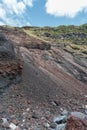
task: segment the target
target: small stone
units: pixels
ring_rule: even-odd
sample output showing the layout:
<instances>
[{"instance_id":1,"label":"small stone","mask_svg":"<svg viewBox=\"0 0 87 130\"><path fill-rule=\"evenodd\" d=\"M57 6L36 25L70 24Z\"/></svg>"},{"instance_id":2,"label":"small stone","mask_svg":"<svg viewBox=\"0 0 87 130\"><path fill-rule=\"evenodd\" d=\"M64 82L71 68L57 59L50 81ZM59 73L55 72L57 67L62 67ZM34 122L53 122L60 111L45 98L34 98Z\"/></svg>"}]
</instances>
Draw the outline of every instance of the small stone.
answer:
<instances>
[{"instance_id":1,"label":"small stone","mask_svg":"<svg viewBox=\"0 0 87 130\"><path fill-rule=\"evenodd\" d=\"M32 118L37 119L39 118L38 115L39 114L33 113Z\"/></svg>"},{"instance_id":2,"label":"small stone","mask_svg":"<svg viewBox=\"0 0 87 130\"><path fill-rule=\"evenodd\" d=\"M15 130L21 130L19 126L17 126Z\"/></svg>"},{"instance_id":3,"label":"small stone","mask_svg":"<svg viewBox=\"0 0 87 130\"><path fill-rule=\"evenodd\" d=\"M26 111L28 112L30 109L31 108L27 108Z\"/></svg>"},{"instance_id":4,"label":"small stone","mask_svg":"<svg viewBox=\"0 0 87 130\"><path fill-rule=\"evenodd\" d=\"M44 125L47 129L48 128L50 127L49 123L44 123Z\"/></svg>"},{"instance_id":5,"label":"small stone","mask_svg":"<svg viewBox=\"0 0 87 130\"><path fill-rule=\"evenodd\" d=\"M85 95L85 98L87 98L87 95Z\"/></svg>"},{"instance_id":6,"label":"small stone","mask_svg":"<svg viewBox=\"0 0 87 130\"><path fill-rule=\"evenodd\" d=\"M25 126L23 125L25 124L21 124L21 127Z\"/></svg>"},{"instance_id":7,"label":"small stone","mask_svg":"<svg viewBox=\"0 0 87 130\"><path fill-rule=\"evenodd\" d=\"M68 111L67 110L63 110L61 114L64 115L68 116Z\"/></svg>"},{"instance_id":8,"label":"small stone","mask_svg":"<svg viewBox=\"0 0 87 130\"><path fill-rule=\"evenodd\" d=\"M43 130L41 128L37 128L36 130Z\"/></svg>"},{"instance_id":9,"label":"small stone","mask_svg":"<svg viewBox=\"0 0 87 130\"><path fill-rule=\"evenodd\" d=\"M11 128L11 130L15 130L17 127L15 124L11 123L10 122L9 128Z\"/></svg>"},{"instance_id":10,"label":"small stone","mask_svg":"<svg viewBox=\"0 0 87 130\"><path fill-rule=\"evenodd\" d=\"M87 110L86 108L85 113L87 115ZM86 117L87 117L87 116L86 116Z\"/></svg>"},{"instance_id":11,"label":"small stone","mask_svg":"<svg viewBox=\"0 0 87 130\"><path fill-rule=\"evenodd\" d=\"M71 112L71 116L73 116L81 119L85 119L86 115L83 113L75 111L76 112Z\"/></svg>"},{"instance_id":12,"label":"small stone","mask_svg":"<svg viewBox=\"0 0 87 130\"><path fill-rule=\"evenodd\" d=\"M26 120L27 119L23 119L22 122L24 123Z\"/></svg>"},{"instance_id":13,"label":"small stone","mask_svg":"<svg viewBox=\"0 0 87 130\"><path fill-rule=\"evenodd\" d=\"M27 112L23 112L23 116L26 116L27 114Z\"/></svg>"},{"instance_id":14,"label":"small stone","mask_svg":"<svg viewBox=\"0 0 87 130\"><path fill-rule=\"evenodd\" d=\"M84 110L86 115L86 120L87 118L87 105L86 105Z\"/></svg>"},{"instance_id":15,"label":"small stone","mask_svg":"<svg viewBox=\"0 0 87 130\"><path fill-rule=\"evenodd\" d=\"M56 122L55 124L54 122L50 124L50 128L55 129L56 127Z\"/></svg>"},{"instance_id":16,"label":"small stone","mask_svg":"<svg viewBox=\"0 0 87 130\"><path fill-rule=\"evenodd\" d=\"M51 102L52 105L55 106L56 106L55 102Z\"/></svg>"},{"instance_id":17,"label":"small stone","mask_svg":"<svg viewBox=\"0 0 87 130\"><path fill-rule=\"evenodd\" d=\"M66 123L62 124L57 125L56 130L65 130L66 124Z\"/></svg>"},{"instance_id":18,"label":"small stone","mask_svg":"<svg viewBox=\"0 0 87 130\"><path fill-rule=\"evenodd\" d=\"M27 112L23 112L23 116L25 119L28 115L28 113Z\"/></svg>"},{"instance_id":19,"label":"small stone","mask_svg":"<svg viewBox=\"0 0 87 130\"><path fill-rule=\"evenodd\" d=\"M18 125L19 123L19 121L15 119L13 119L12 122L13 124Z\"/></svg>"},{"instance_id":20,"label":"small stone","mask_svg":"<svg viewBox=\"0 0 87 130\"><path fill-rule=\"evenodd\" d=\"M58 101L52 101L52 105L55 106L59 106L61 103Z\"/></svg>"},{"instance_id":21,"label":"small stone","mask_svg":"<svg viewBox=\"0 0 87 130\"><path fill-rule=\"evenodd\" d=\"M53 121L58 124L66 123L67 119L67 116L63 115L65 116L61 116L55 117Z\"/></svg>"},{"instance_id":22,"label":"small stone","mask_svg":"<svg viewBox=\"0 0 87 130\"><path fill-rule=\"evenodd\" d=\"M5 128L9 128L9 123L6 118L2 118L3 122L2 121L2 126Z\"/></svg>"},{"instance_id":23,"label":"small stone","mask_svg":"<svg viewBox=\"0 0 87 130\"><path fill-rule=\"evenodd\" d=\"M11 115L11 118L15 118L15 115Z\"/></svg>"},{"instance_id":24,"label":"small stone","mask_svg":"<svg viewBox=\"0 0 87 130\"><path fill-rule=\"evenodd\" d=\"M85 109L87 109L87 105L85 105Z\"/></svg>"},{"instance_id":25,"label":"small stone","mask_svg":"<svg viewBox=\"0 0 87 130\"><path fill-rule=\"evenodd\" d=\"M63 111L63 108L60 108L61 111Z\"/></svg>"}]
</instances>

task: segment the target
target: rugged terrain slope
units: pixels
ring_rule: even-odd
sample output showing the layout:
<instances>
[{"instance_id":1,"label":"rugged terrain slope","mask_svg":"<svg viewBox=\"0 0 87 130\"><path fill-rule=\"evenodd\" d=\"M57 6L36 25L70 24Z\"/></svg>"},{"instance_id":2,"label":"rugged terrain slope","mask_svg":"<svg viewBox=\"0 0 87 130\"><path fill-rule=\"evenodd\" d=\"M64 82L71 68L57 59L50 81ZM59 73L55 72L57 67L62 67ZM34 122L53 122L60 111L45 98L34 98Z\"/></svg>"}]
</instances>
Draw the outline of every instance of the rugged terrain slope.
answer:
<instances>
[{"instance_id":1,"label":"rugged terrain slope","mask_svg":"<svg viewBox=\"0 0 87 130\"><path fill-rule=\"evenodd\" d=\"M22 78L20 83L17 84L11 83L7 89L5 84L4 86L6 89L1 93L0 98L0 103L2 104L0 107L0 113L1 117L5 117L11 119L12 114L19 120L20 124L22 120L22 114L29 108L30 112L30 116L28 117L26 122L30 122L31 125L27 127L33 128L32 129L36 130L36 127L41 126L47 119L49 123L53 116L61 113L61 111L65 109L70 112L73 111L79 111L84 112L84 106L87 105L87 55L86 51L87 47L87 43L85 42L87 38L86 30L84 29L87 26L85 25L81 27L66 27L52 28L46 27L42 28L34 27L24 27L22 28L3 26L0 27L0 31L7 39L0 38L0 47L3 48L2 46L6 46L6 50L2 52L2 48L0 51L1 56L0 64L0 68L3 72L8 73L15 75L14 73L19 73ZM1 78L0 84L2 88L2 79ZM6 51L5 60L4 59L4 55ZM11 64L7 66L8 61ZM12 47L10 46L10 42L12 43ZM21 126L22 130L25 126ZM42 127L43 130L47 128ZM42 117L44 117L44 122L42 118ZM28 125L25 123L26 127ZM34 120L32 119L34 116ZM22 66L23 63L23 68ZM21 71L22 68L22 73ZM1 72L0 75L1 77ZM5 83L5 78L4 81Z\"/></svg>"}]
</instances>

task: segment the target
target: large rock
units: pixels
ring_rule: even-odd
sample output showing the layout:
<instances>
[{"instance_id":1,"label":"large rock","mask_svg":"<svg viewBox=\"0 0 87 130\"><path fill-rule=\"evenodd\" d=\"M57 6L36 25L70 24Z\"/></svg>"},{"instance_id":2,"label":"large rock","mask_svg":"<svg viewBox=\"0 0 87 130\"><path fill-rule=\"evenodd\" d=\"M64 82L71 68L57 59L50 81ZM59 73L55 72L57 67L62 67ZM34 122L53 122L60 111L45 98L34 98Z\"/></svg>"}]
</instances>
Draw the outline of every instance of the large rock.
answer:
<instances>
[{"instance_id":1,"label":"large rock","mask_svg":"<svg viewBox=\"0 0 87 130\"><path fill-rule=\"evenodd\" d=\"M71 112L71 116L73 116L81 119L85 119L86 117L86 115L85 114L80 112L74 111L75 112Z\"/></svg>"},{"instance_id":2,"label":"large rock","mask_svg":"<svg viewBox=\"0 0 87 130\"><path fill-rule=\"evenodd\" d=\"M12 41L7 40L4 34L0 34L0 60L9 60L10 58L10 60L14 59L16 55L15 56L14 45L10 42Z\"/></svg>"},{"instance_id":3,"label":"large rock","mask_svg":"<svg viewBox=\"0 0 87 130\"><path fill-rule=\"evenodd\" d=\"M15 82L19 80L20 78L20 77L22 70L23 63L22 60L18 47L15 46L13 42L9 41L5 36L4 34L0 34L0 90L5 87L14 82L12 81L16 81Z\"/></svg>"},{"instance_id":4,"label":"large rock","mask_svg":"<svg viewBox=\"0 0 87 130\"><path fill-rule=\"evenodd\" d=\"M68 120L66 127L66 129L64 130L87 130L87 120L86 119L82 119L75 117L71 116Z\"/></svg>"}]
</instances>

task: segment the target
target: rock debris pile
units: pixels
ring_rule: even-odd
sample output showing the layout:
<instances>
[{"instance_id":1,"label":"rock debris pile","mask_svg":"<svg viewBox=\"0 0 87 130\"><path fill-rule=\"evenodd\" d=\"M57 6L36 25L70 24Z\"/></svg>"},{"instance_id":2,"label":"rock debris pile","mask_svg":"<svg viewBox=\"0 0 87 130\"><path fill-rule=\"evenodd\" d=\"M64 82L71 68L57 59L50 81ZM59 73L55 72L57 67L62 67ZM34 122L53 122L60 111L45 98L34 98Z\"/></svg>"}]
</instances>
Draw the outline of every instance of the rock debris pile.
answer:
<instances>
[{"instance_id":1,"label":"rock debris pile","mask_svg":"<svg viewBox=\"0 0 87 130\"><path fill-rule=\"evenodd\" d=\"M0 130L87 130L87 115L84 114L80 112L75 112L77 111L69 113L68 112L67 110L65 114L65 109L61 115L55 116L51 115L50 111L49 114L48 114L44 116L40 115L41 113L42 112L38 113L38 111L31 112L29 108L27 108L25 112L21 113L23 114L19 116L22 117L17 119L17 115L11 115L10 119L8 119L5 117L0 117ZM48 113L47 110L45 114ZM47 117L48 115L48 119Z\"/></svg>"}]
</instances>

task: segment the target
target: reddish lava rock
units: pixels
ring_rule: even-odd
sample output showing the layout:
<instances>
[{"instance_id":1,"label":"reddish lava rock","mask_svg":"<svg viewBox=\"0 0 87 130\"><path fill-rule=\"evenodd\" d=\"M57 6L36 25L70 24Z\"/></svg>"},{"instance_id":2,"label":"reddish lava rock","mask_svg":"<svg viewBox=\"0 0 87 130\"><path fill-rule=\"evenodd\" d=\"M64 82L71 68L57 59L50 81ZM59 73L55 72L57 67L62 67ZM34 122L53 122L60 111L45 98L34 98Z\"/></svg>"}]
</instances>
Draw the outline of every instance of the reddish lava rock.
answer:
<instances>
[{"instance_id":1,"label":"reddish lava rock","mask_svg":"<svg viewBox=\"0 0 87 130\"><path fill-rule=\"evenodd\" d=\"M74 117L70 117L68 120L66 127L66 129L64 130L87 130L87 120L82 120L78 118Z\"/></svg>"}]
</instances>

